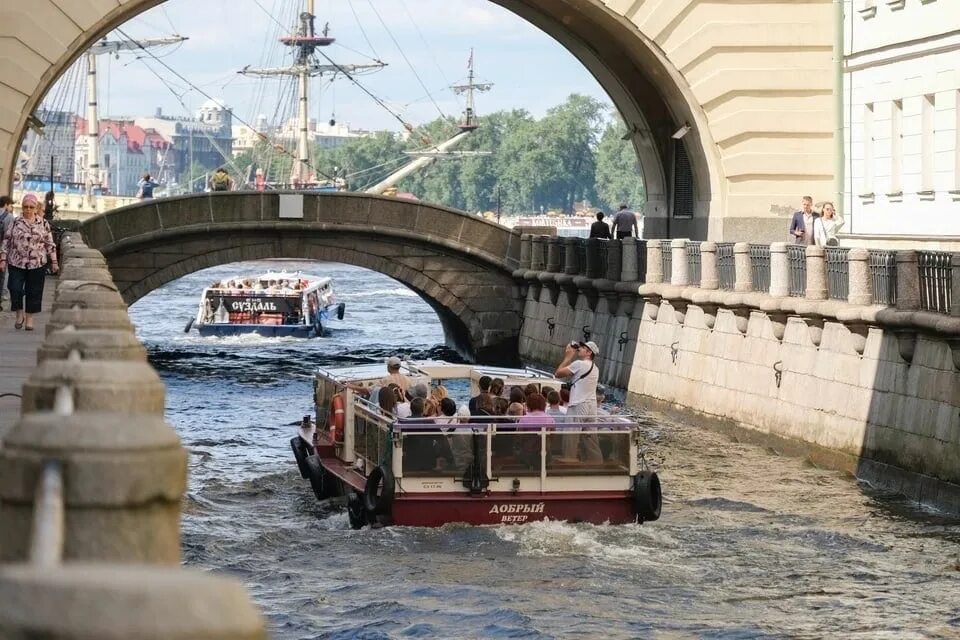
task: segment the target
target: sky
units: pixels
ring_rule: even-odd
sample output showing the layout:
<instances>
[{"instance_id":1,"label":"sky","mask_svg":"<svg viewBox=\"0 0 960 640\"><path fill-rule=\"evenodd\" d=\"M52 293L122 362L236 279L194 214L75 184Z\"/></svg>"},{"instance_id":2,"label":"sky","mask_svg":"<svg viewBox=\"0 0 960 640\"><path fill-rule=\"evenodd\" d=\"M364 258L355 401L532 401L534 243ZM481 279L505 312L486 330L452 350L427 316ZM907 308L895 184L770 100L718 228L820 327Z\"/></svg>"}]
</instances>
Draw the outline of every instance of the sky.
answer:
<instances>
[{"instance_id":1,"label":"sky","mask_svg":"<svg viewBox=\"0 0 960 640\"><path fill-rule=\"evenodd\" d=\"M338 64L368 63L377 57L389 65L383 70L357 79L405 120L415 125L444 115L458 116L464 102L445 87L465 80L467 60L473 47L477 78L495 85L489 93L477 94L477 113L523 108L538 117L574 92L610 100L586 69L557 42L521 18L487 0L316 0L317 29L329 22L330 34L338 40L324 51ZM123 33L135 38L163 37L175 33L190 38L180 45L152 50L160 60L198 87L194 89L145 54L121 53L118 58L99 57L101 111L104 116L151 115L159 106L166 115L188 116L210 97L225 100L238 118L252 123L260 112L273 120L281 102L290 114L294 104L280 79L247 78L236 73L246 65L278 67L290 63L290 51L275 42L282 28L285 33L305 3L300 0L169 0L120 27ZM324 121L334 117L351 128L400 130L397 119L346 78L332 83L313 81L311 116Z\"/></svg>"}]
</instances>

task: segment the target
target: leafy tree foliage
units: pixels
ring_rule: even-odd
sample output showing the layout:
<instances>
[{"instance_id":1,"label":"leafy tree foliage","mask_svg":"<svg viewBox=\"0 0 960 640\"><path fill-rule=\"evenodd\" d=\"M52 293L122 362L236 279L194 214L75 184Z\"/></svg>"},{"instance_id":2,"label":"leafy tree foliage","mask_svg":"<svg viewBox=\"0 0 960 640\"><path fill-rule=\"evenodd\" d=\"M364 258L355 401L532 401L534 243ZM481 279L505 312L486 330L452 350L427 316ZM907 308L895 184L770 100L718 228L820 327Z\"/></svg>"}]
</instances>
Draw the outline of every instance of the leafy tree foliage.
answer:
<instances>
[{"instance_id":1,"label":"leafy tree foliage","mask_svg":"<svg viewBox=\"0 0 960 640\"><path fill-rule=\"evenodd\" d=\"M480 117L480 127L458 146L457 150L493 152L488 155L439 160L395 185L400 191L410 191L423 200L469 211L495 210L499 204L503 213L555 210L569 212L580 202L609 209L624 201L637 208L643 204L645 193L637 158L631 143L622 139L626 129L619 118L611 117L611 107L592 98L573 94L538 120L525 110L501 111ZM411 159L402 152L429 148L457 133L456 122L438 119L412 130L408 137L386 132L356 139L336 149L315 148L314 165L321 174L346 178L350 189L361 190L381 181ZM236 158L236 166L264 166L269 158L268 181L285 181L290 172L290 157L271 151L268 143Z\"/></svg>"}]
</instances>

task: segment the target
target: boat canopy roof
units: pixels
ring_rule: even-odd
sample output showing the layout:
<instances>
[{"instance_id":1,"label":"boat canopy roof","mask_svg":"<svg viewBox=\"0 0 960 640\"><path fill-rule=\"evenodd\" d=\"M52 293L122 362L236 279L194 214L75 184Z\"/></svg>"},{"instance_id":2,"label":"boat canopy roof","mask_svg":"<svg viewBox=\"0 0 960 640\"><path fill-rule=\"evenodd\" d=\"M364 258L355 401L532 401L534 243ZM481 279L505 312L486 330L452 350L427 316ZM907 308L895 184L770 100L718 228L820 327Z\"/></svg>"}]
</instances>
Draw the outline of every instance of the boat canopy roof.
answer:
<instances>
[{"instance_id":1,"label":"boat canopy roof","mask_svg":"<svg viewBox=\"0 0 960 640\"><path fill-rule=\"evenodd\" d=\"M254 276L227 278L205 289L208 292L229 292L235 294L237 290L248 290L259 293L270 293L273 288L275 293L302 293L322 289L331 285L332 280L328 277L317 277L295 272L276 271L278 272L268 272Z\"/></svg>"}]
</instances>

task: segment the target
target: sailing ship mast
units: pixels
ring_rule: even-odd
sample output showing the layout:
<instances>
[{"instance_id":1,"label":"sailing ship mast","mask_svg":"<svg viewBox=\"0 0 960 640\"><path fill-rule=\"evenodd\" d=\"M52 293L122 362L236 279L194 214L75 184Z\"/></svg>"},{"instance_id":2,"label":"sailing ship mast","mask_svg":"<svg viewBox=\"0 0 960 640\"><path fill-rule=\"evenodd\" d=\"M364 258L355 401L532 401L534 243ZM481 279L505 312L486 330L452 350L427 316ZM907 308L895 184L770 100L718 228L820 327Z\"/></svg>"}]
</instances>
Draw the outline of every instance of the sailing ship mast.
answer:
<instances>
[{"instance_id":1,"label":"sailing ship mast","mask_svg":"<svg viewBox=\"0 0 960 640\"><path fill-rule=\"evenodd\" d=\"M122 51L139 50L184 42L187 38L178 35L164 38L137 40L123 40L109 41L105 39L93 45L86 53L87 73L87 107L86 112L87 130L86 166L84 179L85 187L85 206L94 207L94 187L102 186L99 162L99 127L97 65L97 56L109 54L117 55Z\"/></svg>"},{"instance_id":2,"label":"sailing ship mast","mask_svg":"<svg viewBox=\"0 0 960 640\"><path fill-rule=\"evenodd\" d=\"M474 95L475 91L486 92L492 88L493 83L475 83L473 49L471 49L468 65L468 79L466 84L450 86L456 94L466 94L466 107L458 127L460 131L451 138L425 150L403 152L416 158L376 184L366 189L365 193L382 194L401 180L431 164L438 158L482 156L492 155L490 151L452 151L455 147L480 126L476 116Z\"/></svg>"},{"instance_id":3,"label":"sailing ship mast","mask_svg":"<svg viewBox=\"0 0 960 640\"><path fill-rule=\"evenodd\" d=\"M273 76L294 76L298 78L298 92L299 96L298 109L298 156L291 170L291 182L298 186L310 183L309 168L309 82L312 77L320 76L326 73L342 73L351 74L358 71L383 68L386 64L379 61L371 64L319 64L314 56L317 48L329 46L336 39L329 36L329 25L325 25L323 30L319 36L315 30L314 0L306 0L306 10L300 14L300 26L296 33L280 38L281 43L292 48L296 54L294 64L288 67L263 69L246 67L239 72L244 75L264 77Z\"/></svg>"}]
</instances>

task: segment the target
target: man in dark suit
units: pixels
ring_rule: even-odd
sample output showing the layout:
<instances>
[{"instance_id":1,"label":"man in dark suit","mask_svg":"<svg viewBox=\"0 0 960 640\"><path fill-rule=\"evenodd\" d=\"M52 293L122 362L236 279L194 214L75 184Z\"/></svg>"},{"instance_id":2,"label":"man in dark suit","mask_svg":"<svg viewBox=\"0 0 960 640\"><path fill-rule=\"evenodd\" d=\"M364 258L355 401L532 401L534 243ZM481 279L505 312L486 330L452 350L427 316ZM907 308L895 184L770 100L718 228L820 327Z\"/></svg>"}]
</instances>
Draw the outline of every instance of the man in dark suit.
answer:
<instances>
[{"instance_id":1,"label":"man in dark suit","mask_svg":"<svg viewBox=\"0 0 960 640\"><path fill-rule=\"evenodd\" d=\"M801 209L795 212L790 225L790 234L795 237L795 244L813 245L815 243L814 236L814 221L818 217L813 208L813 200L811 196L803 196Z\"/></svg>"},{"instance_id":2,"label":"man in dark suit","mask_svg":"<svg viewBox=\"0 0 960 640\"><path fill-rule=\"evenodd\" d=\"M611 239L610 227L604 221L603 223L604 215L601 211L596 216L596 221L591 226L589 238Z\"/></svg>"}]
</instances>

